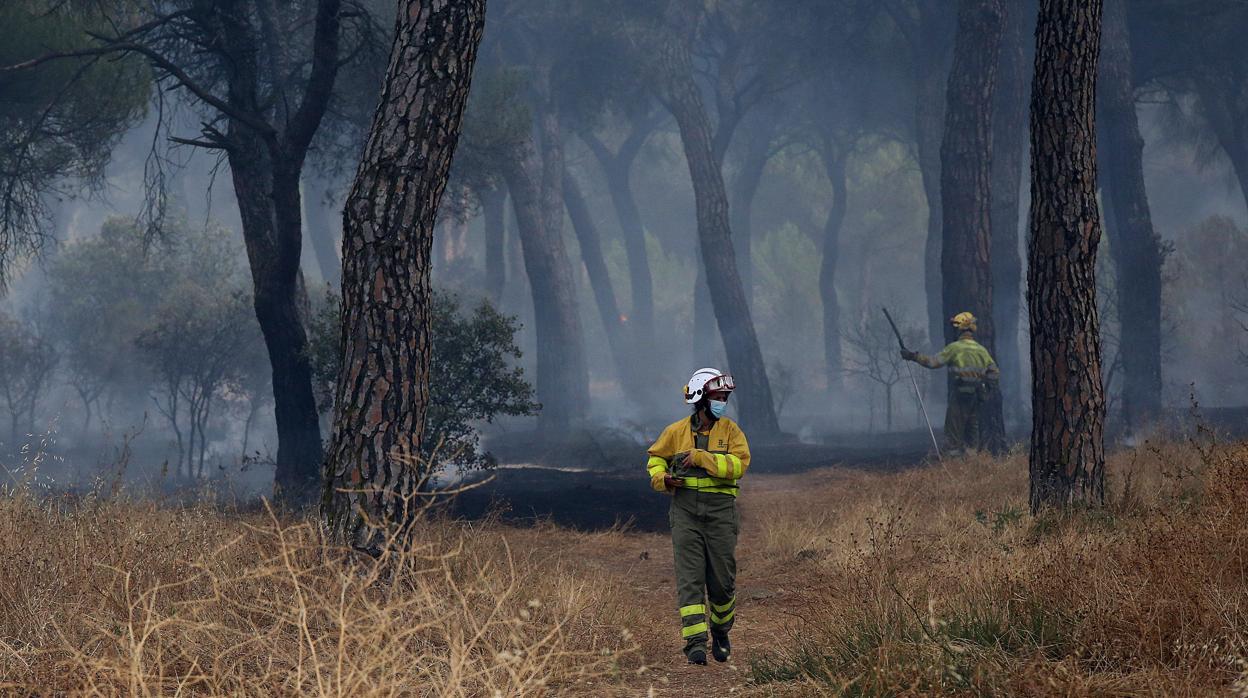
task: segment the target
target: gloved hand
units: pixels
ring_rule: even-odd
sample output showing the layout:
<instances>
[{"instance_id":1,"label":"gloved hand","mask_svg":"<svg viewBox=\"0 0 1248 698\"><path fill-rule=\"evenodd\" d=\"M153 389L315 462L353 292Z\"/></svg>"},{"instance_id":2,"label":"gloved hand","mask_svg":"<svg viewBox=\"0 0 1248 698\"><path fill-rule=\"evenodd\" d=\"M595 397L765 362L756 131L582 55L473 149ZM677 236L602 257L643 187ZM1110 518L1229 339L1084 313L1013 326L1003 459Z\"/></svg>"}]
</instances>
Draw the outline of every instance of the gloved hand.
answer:
<instances>
[{"instance_id":1,"label":"gloved hand","mask_svg":"<svg viewBox=\"0 0 1248 698\"><path fill-rule=\"evenodd\" d=\"M651 479L651 485L654 490L658 492L669 492L678 487L683 486L683 479L674 477L667 472L654 474Z\"/></svg>"},{"instance_id":2,"label":"gloved hand","mask_svg":"<svg viewBox=\"0 0 1248 698\"><path fill-rule=\"evenodd\" d=\"M657 492L666 492L668 488L665 481L670 477L666 472L653 474L651 480L651 488Z\"/></svg>"},{"instance_id":3,"label":"gloved hand","mask_svg":"<svg viewBox=\"0 0 1248 698\"><path fill-rule=\"evenodd\" d=\"M918 357L918 353L910 350L902 349L900 352L900 356L905 360L911 361L915 361Z\"/></svg>"}]
</instances>

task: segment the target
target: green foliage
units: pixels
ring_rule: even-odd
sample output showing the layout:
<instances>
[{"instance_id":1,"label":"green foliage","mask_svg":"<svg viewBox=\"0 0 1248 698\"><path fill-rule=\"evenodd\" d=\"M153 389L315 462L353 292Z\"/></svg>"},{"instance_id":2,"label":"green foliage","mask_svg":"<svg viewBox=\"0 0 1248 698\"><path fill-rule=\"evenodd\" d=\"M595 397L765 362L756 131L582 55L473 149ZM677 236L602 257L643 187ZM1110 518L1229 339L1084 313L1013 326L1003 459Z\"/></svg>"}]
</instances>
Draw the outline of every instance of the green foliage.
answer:
<instances>
[{"instance_id":1,"label":"green foliage","mask_svg":"<svg viewBox=\"0 0 1248 698\"><path fill-rule=\"evenodd\" d=\"M0 312L0 375L0 401L10 417L12 445L19 443L22 428L33 428L36 408L58 359L55 351L48 341L29 324Z\"/></svg>"},{"instance_id":2,"label":"green foliage","mask_svg":"<svg viewBox=\"0 0 1248 698\"><path fill-rule=\"evenodd\" d=\"M71 194L73 181L91 183L99 177L119 137L143 116L150 92L150 73L139 59L97 56L52 60L27 69L0 71L0 282L11 264L41 247L49 197ZM89 47L92 41L86 32L106 30L100 2L51 2L43 0L14 0L0 4L0 26L5 27L5 41L0 42L0 67L12 66L56 52L74 51Z\"/></svg>"},{"instance_id":3,"label":"green foliage","mask_svg":"<svg viewBox=\"0 0 1248 698\"><path fill-rule=\"evenodd\" d=\"M491 422L499 416L526 416L535 414L541 407L533 401L533 388L524 378L522 369L510 364L521 355L514 338L519 326L516 320L500 313L484 301L469 314L462 311L457 297L443 292L432 294L432 354L430 364L429 397L425 430L421 442L421 455L439 466L453 465L462 469L490 468L496 463L492 456L479 450L479 437L473 424L480 421ZM314 315L309 328L309 350L320 409L325 413L332 409L334 391L341 364L340 341L340 299L331 292Z\"/></svg>"},{"instance_id":4,"label":"green foliage","mask_svg":"<svg viewBox=\"0 0 1248 698\"><path fill-rule=\"evenodd\" d=\"M265 393L268 367L239 248L223 229L191 230L174 225L149 243L133 219L112 219L105 223L99 236L69 243L50 261L42 317L46 318L51 340L65 359L67 378L82 400L87 422L107 393L124 398L148 392L177 438L181 463L203 463L213 407L224 402L255 404Z\"/></svg>"}]
</instances>

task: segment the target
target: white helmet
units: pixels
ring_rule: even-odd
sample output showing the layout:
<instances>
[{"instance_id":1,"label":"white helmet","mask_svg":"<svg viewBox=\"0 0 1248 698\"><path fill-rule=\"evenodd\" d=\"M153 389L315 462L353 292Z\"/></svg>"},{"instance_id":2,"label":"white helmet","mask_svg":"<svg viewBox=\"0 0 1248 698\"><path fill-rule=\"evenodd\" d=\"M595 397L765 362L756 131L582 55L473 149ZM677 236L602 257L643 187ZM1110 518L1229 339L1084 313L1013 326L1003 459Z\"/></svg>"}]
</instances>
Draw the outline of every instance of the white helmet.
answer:
<instances>
[{"instance_id":1,"label":"white helmet","mask_svg":"<svg viewBox=\"0 0 1248 698\"><path fill-rule=\"evenodd\" d=\"M700 368L692 375L684 389L684 396L686 404L694 404L701 400L705 393L720 391L732 391L735 387L732 376L723 373L716 368Z\"/></svg>"}]
</instances>

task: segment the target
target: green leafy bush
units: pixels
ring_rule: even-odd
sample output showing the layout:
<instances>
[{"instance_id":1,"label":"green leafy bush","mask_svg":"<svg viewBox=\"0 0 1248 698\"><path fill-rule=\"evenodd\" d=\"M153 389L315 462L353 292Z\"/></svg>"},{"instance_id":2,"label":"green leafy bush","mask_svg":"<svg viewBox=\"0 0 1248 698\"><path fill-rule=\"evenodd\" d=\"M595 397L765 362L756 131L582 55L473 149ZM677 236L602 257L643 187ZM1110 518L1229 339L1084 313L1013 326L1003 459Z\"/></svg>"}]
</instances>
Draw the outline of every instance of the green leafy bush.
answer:
<instances>
[{"instance_id":1,"label":"green leafy bush","mask_svg":"<svg viewBox=\"0 0 1248 698\"><path fill-rule=\"evenodd\" d=\"M533 401L533 389L513 362L522 355L514 339L520 325L514 318L500 313L485 301L469 313L462 310L458 296L436 290L432 296L432 353L430 369L429 400L424 433L421 440L421 457L440 466L452 465L461 469L479 469L493 467L495 458L479 449L479 436L473 425L480 421L491 422L499 416L526 416L535 414L541 407ZM314 313L309 329L309 347L319 408L324 414L332 411L336 382L341 367L340 336L341 299L331 291Z\"/></svg>"}]
</instances>

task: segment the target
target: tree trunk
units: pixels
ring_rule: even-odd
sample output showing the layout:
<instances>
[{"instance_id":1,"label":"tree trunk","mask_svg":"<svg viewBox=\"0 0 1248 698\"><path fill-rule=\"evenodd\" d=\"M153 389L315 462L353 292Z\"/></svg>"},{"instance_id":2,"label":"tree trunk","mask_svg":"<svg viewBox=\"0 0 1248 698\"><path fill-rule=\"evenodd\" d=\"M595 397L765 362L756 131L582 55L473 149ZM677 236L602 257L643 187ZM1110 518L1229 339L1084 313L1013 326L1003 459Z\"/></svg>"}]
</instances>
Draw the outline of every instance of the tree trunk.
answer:
<instances>
[{"instance_id":1,"label":"tree trunk","mask_svg":"<svg viewBox=\"0 0 1248 698\"><path fill-rule=\"evenodd\" d=\"M950 317L967 310L978 318L977 340L995 355L992 281L991 178L994 95L1004 16L1000 0L961 0L958 11L958 29L948 86L945 135L941 150L943 233L941 273L943 292L943 317ZM999 393L981 410L981 444L970 444L997 452L1004 448L1004 428ZM957 384L949 372L947 405L955 404ZM959 331L945 322L945 341L956 341Z\"/></svg>"},{"instance_id":2,"label":"tree trunk","mask_svg":"<svg viewBox=\"0 0 1248 698\"><path fill-rule=\"evenodd\" d=\"M1001 370L1001 393L1005 415L1008 421L1019 423L1023 421L1022 357L1019 333L1022 308L1022 262L1019 242L1020 220L1020 190L1023 173L1027 107L1027 78L1025 45L1032 33L1028 30L1036 16L1022 0L1008 0L1001 4L1006 15L999 59L993 130L991 223L994 321L996 338L994 355Z\"/></svg>"},{"instance_id":3,"label":"tree trunk","mask_svg":"<svg viewBox=\"0 0 1248 698\"><path fill-rule=\"evenodd\" d=\"M1194 83L1204 116L1231 164L1241 190L1245 205L1248 206L1248 87L1241 85L1239 80L1216 80L1200 75Z\"/></svg>"},{"instance_id":4,"label":"tree trunk","mask_svg":"<svg viewBox=\"0 0 1248 698\"><path fill-rule=\"evenodd\" d=\"M1153 227L1142 170L1144 143L1139 131L1131 72L1131 56L1124 0L1105 0L1103 47L1100 64L1098 106L1102 190L1115 215L1106 217L1110 235L1110 249L1117 273L1117 298L1121 331L1120 342L1123 373L1123 414L1128 431L1140 428L1157 417L1161 409L1161 308L1163 255L1161 242Z\"/></svg>"},{"instance_id":5,"label":"tree trunk","mask_svg":"<svg viewBox=\"0 0 1248 698\"><path fill-rule=\"evenodd\" d=\"M924 275L930 345L938 347L945 335L946 317L943 311L941 282L942 216L941 165L940 155L942 131L944 127L945 96L944 91L947 74L940 63L925 63L920 69L917 99L915 133L918 164L923 187L928 206L927 229L924 258Z\"/></svg>"},{"instance_id":6,"label":"tree trunk","mask_svg":"<svg viewBox=\"0 0 1248 698\"><path fill-rule=\"evenodd\" d=\"M1028 305L1031 333L1033 426L1030 456L1030 502L1033 513L1047 507L1064 507L1075 501L1104 502L1103 420L1105 414L1095 282L1096 256L1101 230L1097 200L1095 102L1102 0L1042 0L1038 18L1035 69L1032 86L1031 115L1032 186L1028 276Z\"/></svg>"},{"instance_id":7,"label":"tree trunk","mask_svg":"<svg viewBox=\"0 0 1248 698\"><path fill-rule=\"evenodd\" d=\"M316 178L305 176L302 196L307 233L316 259L322 280L334 290L340 289L341 281L341 263L333 223L335 216L330 203L325 200L328 188L323 181Z\"/></svg>"},{"instance_id":8,"label":"tree trunk","mask_svg":"<svg viewBox=\"0 0 1248 698\"><path fill-rule=\"evenodd\" d=\"M768 162L772 154L771 147L779 117L770 110L763 110L748 133L748 139L738 167L732 180L730 207L730 225L734 235L734 247L747 302L753 305L752 218L752 206Z\"/></svg>"},{"instance_id":9,"label":"tree trunk","mask_svg":"<svg viewBox=\"0 0 1248 698\"><path fill-rule=\"evenodd\" d=\"M658 121L654 118L633 122L633 128L617 152L613 154L596 138L589 136L583 138L603 169L612 201L620 224L629 267L632 307L629 323L640 345L653 342L656 336L654 316L653 283L646 245L645 230L631 184L631 174L634 162Z\"/></svg>"},{"instance_id":10,"label":"tree trunk","mask_svg":"<svg viewBox=\"0 0 1248 698\"><path fill-rule=\"evenodd\" d=\"M740 421L747 431L764 439L778 435L779 431L769 380L736 264L728 215L728 203L721 170L712 148L710 123L693 72L687 44L677 37L668 35L662 49L663 89L667 103L677 122L695 193L699 242L712 303L732 372L740 389L738 400ZM671 26L692 27L689 17L669 17ZM674 2L675 15L685 14L683 5Z\"/></svg>"},{"instance_id":11,"label":"tree trunk","mask_svg":"<svg viewBox=\"0 0 1248 698\"><path fill-rule=\"evenodd\" d=\"M632 362L639 356L625 328L603 255L598 231L578 183L570 172L565 172L562 188L566 208L578 241L582 258L592 289L615 365L617 378L623 391L632 399L640 401L651 386L645 384L636 373Z\"/></svg>"},{"instance_id":12,"label":"tree trunk","mask_svg":"<svg viewBox=\"0 0 1248 698\"><path fill-rule=\"evenodd\" d=\"M229 159L253 281L254 305L271 364L278 443L274 494L286 505L304 504L314 494L323 455L307 342L299 300L299 265L302 239L298 168L290 163L275 164L268 147L245 126L232 131L230 138L249 147L230 150Z\"/></svg>"},{"instance_id":13,"label":"tree trunk","mask_svg":"<svg viewBox=\"0 0 1248 698\"><path fill-rule=\"evenodd\" d=\"M433 229L459 133L485 17L485 0L405 0L399 5L398 22L379 109L375 112L365 152L344 209L344 261L341 347L344 359L336 390L334 426L328 460L322 510L331 529L372 552L378 551L377 524L399 534L411 519L413 497L432 464L418 461L428 399L428 376L431 347L430 262Z\"/></svg>"},{"instance_id":14,"label":"tree trunk","mask_svg":"<svg viewBox=\"0 0 1248 698\"><path fill-rule=\"evenodd\" d=\"M846 172L847 158L846 154L833 152L833 147L829 144L820 151L824 166L832 187L832 199L824 228L819 283L823 316L824 354L829 397L838 397L843 387L843 366L841 339L840 306L835 284L836 269L839 258L840 236L848 206L847 196L848 192Z\"/></svg>"},{"instance_id":15,"label":"tree trunk","mask_svg":"<svg viewBox=\"0 0 1248 698\"><path fill-rule=\"evenodd\" d=\"M485 288L487 296L495 306L499 306L504 290L506 278L505 255L504 256L506 234L505 211L507 192L503 186L495 186L481 192L481 197L485 244Z\"/></svg>"},{"instance_id":16,"label":"tree trunk","mask_svg":"<svg viewBox=\"0 0 1248 698\"><path fill-rule=\"evenodd\" d=\"M554 216L544 215L536 150L531 139L526 138L517 148L517 152L501 164L511 195L533 302L537 348L536 393L542 408L539 418L539 428L544 431L564 430L572 425L583 412L588 386L588 375L581 327L571 269L562 235L547 228L546 221Z\"/></svg>"}]
</instances>

